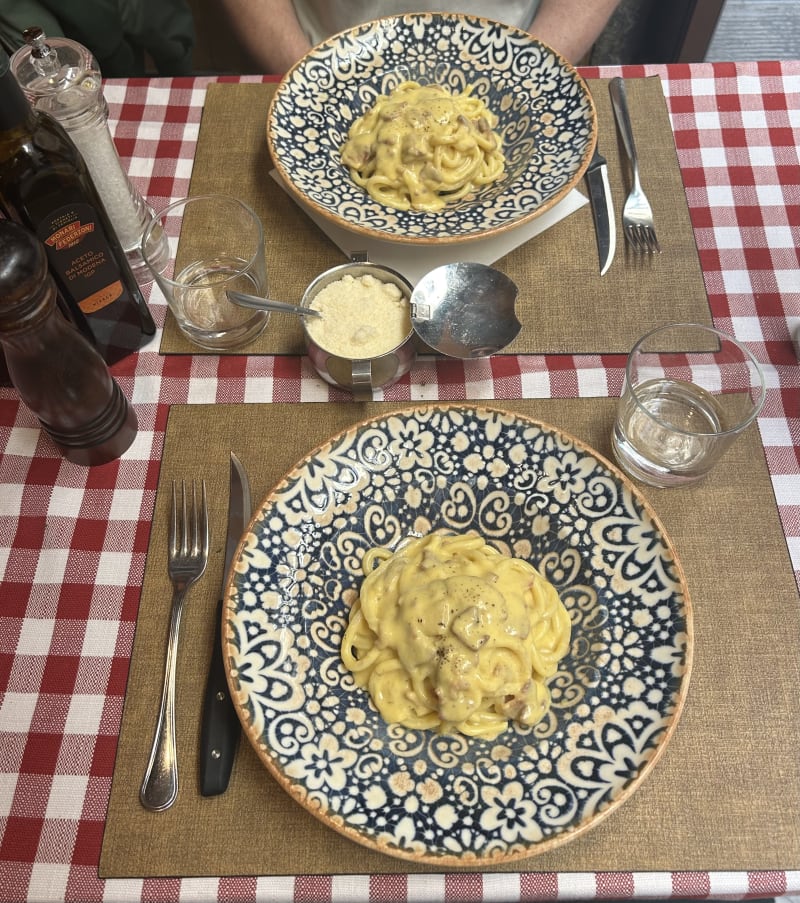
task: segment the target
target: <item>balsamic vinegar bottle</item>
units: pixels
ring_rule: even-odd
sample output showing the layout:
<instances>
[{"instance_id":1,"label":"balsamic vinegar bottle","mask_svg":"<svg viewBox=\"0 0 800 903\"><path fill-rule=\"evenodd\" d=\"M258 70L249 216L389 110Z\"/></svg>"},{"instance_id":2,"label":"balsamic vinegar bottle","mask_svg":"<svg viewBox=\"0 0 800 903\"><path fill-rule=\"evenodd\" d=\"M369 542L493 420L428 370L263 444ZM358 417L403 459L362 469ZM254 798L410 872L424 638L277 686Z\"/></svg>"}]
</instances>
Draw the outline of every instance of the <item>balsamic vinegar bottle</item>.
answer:
<instances>
[{"instance_id":1,"label":"balsamic vinegar bottle","mask_svg":"<svg viewBox=\"0 0 800 903\"><path fill-rule=\"evenodd\" d=\"M63 127L49 115L33 110L10 69L9 56L0 49L0 206L7 217L29 228L45 246L49 267L72 319L93 342L107 363L113 363L138 349L155 330L155 324L84 161Z\"/></svg>"}]
</instances>

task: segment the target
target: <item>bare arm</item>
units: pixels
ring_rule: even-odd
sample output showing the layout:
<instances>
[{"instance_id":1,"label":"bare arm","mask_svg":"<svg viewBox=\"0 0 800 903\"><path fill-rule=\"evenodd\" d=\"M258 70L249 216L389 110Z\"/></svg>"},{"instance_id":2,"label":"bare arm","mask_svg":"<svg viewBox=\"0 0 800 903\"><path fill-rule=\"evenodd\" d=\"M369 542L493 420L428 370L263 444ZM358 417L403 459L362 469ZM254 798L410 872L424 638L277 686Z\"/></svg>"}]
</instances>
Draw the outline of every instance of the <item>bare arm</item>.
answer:
<instances>
[{"instance_id":1,"label":"bare arm","mask_svg":"<svg viewBox=\"0 0 800 903\"><path fill-rule=\"evenodd\" d=\"M310 44L298 22L291 0L219 0L242 44L265 73L283 74L310 49ZM558 51L573 63L579 62L589 51L620 0L543 0L531 26L531 33Z\"/></svg>"},{"instance_id":2,"label":"bare arm","mask_svg":"<svg viewBox=\"0 0 800 903\"><path fill-rule=\"evenodd\" d=\"M530 29L531 33L545 43L552 47L574 64L579 63L588 53L613 12L619 4L620 0L542 0Z\"/></svg>"},{"instance_id":3,"label":"bare arm","mask_svg":"<svg viewBox=\"0 0 800 903\"><path fill-rule=\"evenodd\" d=\"M291 0L218 0L227 14L232 27L242 44L252 57L254 62L261 66L264 73L283 74L310 49L310 44L298 22Z\"/></svg>"}]
</instances>

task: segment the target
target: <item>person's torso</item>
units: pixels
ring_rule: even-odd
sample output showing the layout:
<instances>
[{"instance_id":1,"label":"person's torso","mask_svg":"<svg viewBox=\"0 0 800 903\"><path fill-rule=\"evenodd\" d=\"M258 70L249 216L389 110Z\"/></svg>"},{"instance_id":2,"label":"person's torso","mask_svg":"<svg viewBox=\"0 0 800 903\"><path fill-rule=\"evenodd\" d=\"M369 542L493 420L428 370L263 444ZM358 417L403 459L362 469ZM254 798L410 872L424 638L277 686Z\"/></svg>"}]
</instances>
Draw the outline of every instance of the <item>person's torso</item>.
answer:
<instances>
[{"instance_id":1,"label":"person's torso","mask_svg":"<svg viewBox=\"0 0 800 903\"><path fill-rule=\"evenodd\" d=\"M301 26L313 46L331 35L376 18L409 12L442 11L447 7L453 11L486 17L525 29L529 28L539 4L539 0L505 0L501 3L484 0L463 0L459 3L451 4L440 2L419 2L409 3L402 0L332 0L293 0L296 13Z\"/></svg>"}]
</instances>

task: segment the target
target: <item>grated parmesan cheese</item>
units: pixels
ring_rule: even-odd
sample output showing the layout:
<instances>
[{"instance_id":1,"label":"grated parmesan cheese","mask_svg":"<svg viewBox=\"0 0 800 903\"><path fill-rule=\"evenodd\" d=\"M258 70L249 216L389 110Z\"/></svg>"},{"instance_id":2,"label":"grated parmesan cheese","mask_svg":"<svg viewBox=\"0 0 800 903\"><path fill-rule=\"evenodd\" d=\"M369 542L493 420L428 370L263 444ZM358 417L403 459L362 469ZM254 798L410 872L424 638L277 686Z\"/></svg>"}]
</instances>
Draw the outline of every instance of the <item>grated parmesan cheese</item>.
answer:
<instances>
[{"instance_id":1,"label":"grated parmesan cheese","mask_svg":"<svg viewBox=\"0 0 800 903\"><path fill-rule=\"evenodd\" d=\"M340 357L352 359L369 359L388 353L402 343L411 331L410 303L399 287L391 283L385 283L370 274L358 276L346 275L322 289L308 305L324 314L322 318L310 318L306 320L306 330L315 343L330 353Z\"/></svg>"}]
</instances>

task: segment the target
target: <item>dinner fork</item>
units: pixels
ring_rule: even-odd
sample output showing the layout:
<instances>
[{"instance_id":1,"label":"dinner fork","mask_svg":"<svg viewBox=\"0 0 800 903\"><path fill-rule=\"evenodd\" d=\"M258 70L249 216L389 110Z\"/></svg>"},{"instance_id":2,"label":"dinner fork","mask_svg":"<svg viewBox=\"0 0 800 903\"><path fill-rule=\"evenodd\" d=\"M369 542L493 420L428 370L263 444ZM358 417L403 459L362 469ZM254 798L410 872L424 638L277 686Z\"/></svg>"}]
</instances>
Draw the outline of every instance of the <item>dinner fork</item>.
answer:
<instances>
[{"instance_id":1,"label":"dinner fork","mask_svg":"<svg viewBox=\"0 0 800 903\"><path fill-rule=\"evenodd\" d=\"M626 152L630 160L632 169L632 186L624 205L622 217L624 234L632 249L638 253L646 253L661 252L655 230L652 209L640 183L638 159L628 107L626 90L624 80L618 76L610 80L609 90L616 119Z\"/></svg>"},{"instance_id":2,"label":"dinner fork","mask_svg":"<svg viewBox=\"0 0 800 903\"><path fill-rule=\"evenodd\" d=\"M189 499L185 481L181 481L180 505L178 501L175 481L173 481L168 548L168 572L173 588L165 670L159 713L149 761L140 791L140 801L145 808L158 811L169 808L177 798L178 782L175 730L175 686L178 638L186 591L205 572L209 548L209 532L205 480L201 485L199 505L197 486L193 480Z\"/></svg>"}]
</instances>

